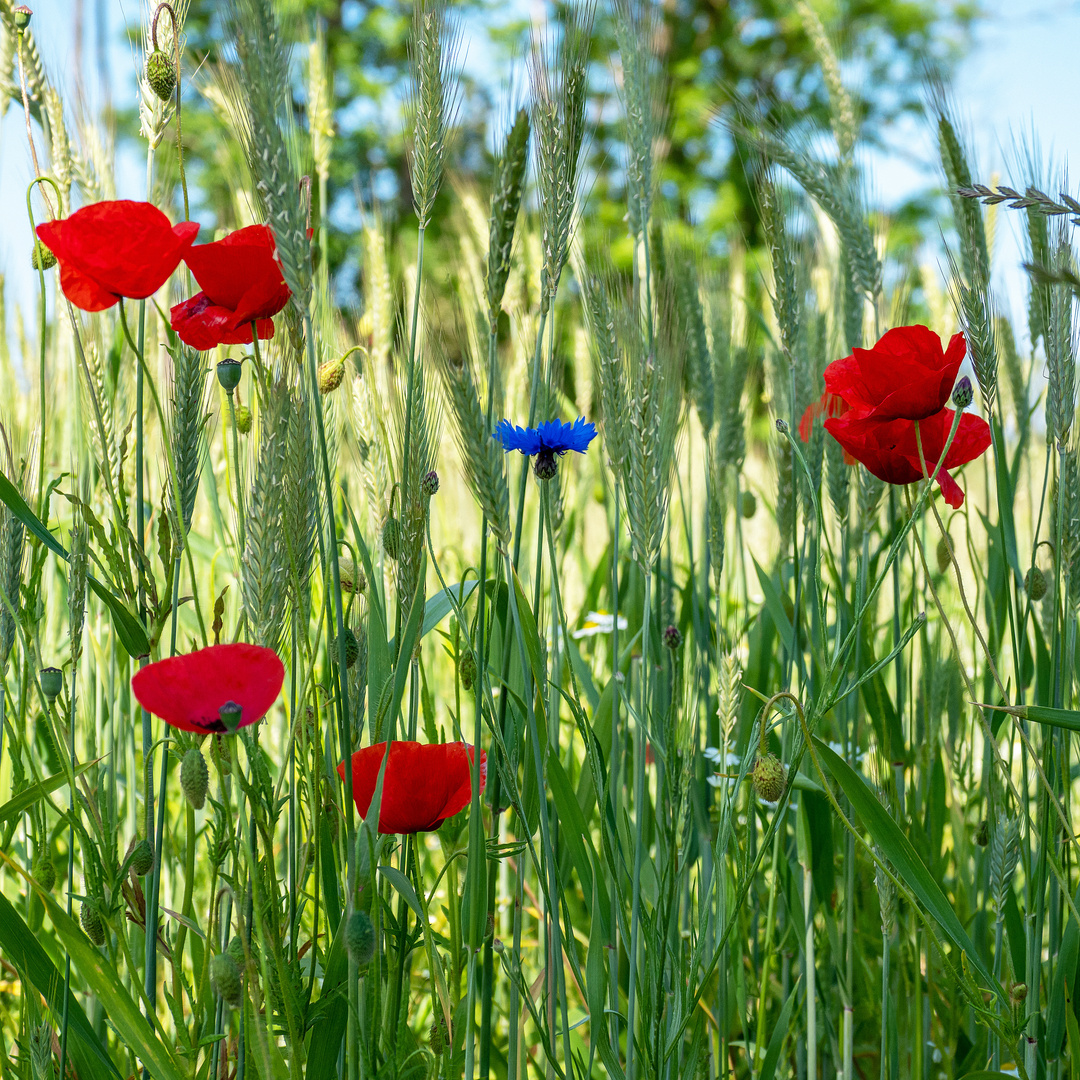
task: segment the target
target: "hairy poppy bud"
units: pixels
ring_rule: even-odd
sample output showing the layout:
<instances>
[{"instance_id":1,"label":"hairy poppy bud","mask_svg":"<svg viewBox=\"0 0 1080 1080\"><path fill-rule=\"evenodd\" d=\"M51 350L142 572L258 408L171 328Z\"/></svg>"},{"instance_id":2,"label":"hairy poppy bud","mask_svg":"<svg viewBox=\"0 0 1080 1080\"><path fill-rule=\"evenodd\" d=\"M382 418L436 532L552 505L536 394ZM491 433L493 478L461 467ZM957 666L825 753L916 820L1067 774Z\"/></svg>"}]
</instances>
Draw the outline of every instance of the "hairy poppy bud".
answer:
<instances>
[{"instance_id":1,"label":"hairy poppy bud","mask_svg":"<svg viewBox=\"0 0 1080 1080\"><path fill-rule=\"evenodd\" d=\"M216 995L232 1008L240 1008L243 1003L243 994L240 970L234 958L226 952L213 957L210 962L209 972L211 985Z\"/></svg>"},{"instance_id":2,"label":"hairy poppy bud","mask_svg":"<svg viewBox=\"0 0 1080 1080\"><path fill-rule=\"evenodd\" d=\"M241 936L233 936L228 943L225 953L232 958L238 968L243 968L245 964L245 956L243 942Z\"/></svg>"},{"instance_id":3,"label":"hairy poppy bud","mask_svg":"<svg viewBox=\"0 0 1080 1080\"><path fill-rule=\"evenodd\" d=\"M964 376L957 383L953 390L952 399L954 406L958 409L963 410L970 406L973 400L973 388L970 378Z\"/></svg>"},{"instance_id":4,"label":"hairy poppy bud","mask_svg":"<svg viewBox=\"0 0 1080 1080\"><path fill-rule=\"evenodd\" d=\"M227 392L233 392L241 381L242 373L242 365L240 361L232 358L227 358L217 363L216 372L219 384Z\"/></svg>"},{"instance_id":5,"label":"hairy poppy bud","mask_svg":"<svg viewBox=\"0 0 1080 1080\"><path fill-rule=\"evenodd\" d=\"M951 563L950 543L946 536L942 536L937 543L936 552L936 561L937 567L940 573L944 573L948 568Z\"/></svg>"},{"instance_id":6,"label":"hairy poppy bud","mask_svg":"<svg viewBox=\"0 0 1080 1080\"><path fill-rule=\"evenodd\" d=\"M775 422L776 429L781 435L785 435L788 433L789 427L786 421L779 417Z\"/></svg>"},{"instance_id":7,"label":"hairy poppy bud","mask_svg":"<svg viewBox=\"0 0 1080 1080\"><path fill-rule=\"evenodd\" d=\"M46 851L42 851L35 860L31 871L32 875L43 888L50 892L54 887L57 879L56 870Z\"/></svg>"},{"instance_id":8,"label":"hairy poppy bud","mask_svg":"<svg viewBox=\"0 0 1080 1080\"><path fill-rule=\"evenodd\" d=\"M1025 576L1025 590L1033 601L1039 601L1046 595L1047 589L1047 584L1045 576L1041 570L1037 567L1032 567Z\"/></svg>"},{"instance_id":9,"label":"hairy poppy bud","mask_svg":"<svg viewBox=\"0 0 1080 1080\"><path fill-rule=\"evenodd\" d=\"M51 706L63 688L63 674L61 670L55 667L46 667L40 671L40 684L42 692Z\"/></svg>"},{"instance_id":10,"label":"hairy poppy bud","mask_svg":"<svg viewBox=\"0 0 1080 1080\"><path fill-rule=\"evenodd\" d=\"M36 241L32 250L31 262L33 270L47 270L56 265L57 261L55 254L40 241Z\"/></svg>"},{"instance_id":11,"label":"hairy poppy bud","mask_svg":"<svg viewBox=\"0 0 1080 1080\"><path fill-rule=\"evenodd\" d=\"M371 962L375 952L375 939L374 928L368 915L361 911L354 911L350 916L346 929L346 948L351 958L360 966L364 966Z\"/></svg>"},{"instance_id":12,"label":"hairy poppy bud","mask_svg":"<svg viewBox=\"0 0 1080 1080\"><path fill-rule=\"evenodd\" d=\"M15 26L18 31L22 31L28 28L33 14L32 10L26 5L19 5L13 9L12 13Z\"/></svg>"},{"instance_id":13,"label":"hairy poppy bud","mask_svg":"<svg viewBox=\"0 0 1080 1080\"><path fill-rule=\"evenodd\" d=\"M433 1054L440 1056L450 1044L449 1031L444 1017L440 1010L433 1021L429 1030L429 1046Z\"/></svg>"},{"instance_id":14,"label":"hairy poppy bud","mask_svg":"<svg viewBox=\"0 0 1080 1080\"><path fill-rule=\"evenodd\" d=\"M236 424L238 432L243 435L249 434L252 427L252 416L250 408L245 405L241 404L236 406L235 411Z\"/></svg>"},{"instance_id":15,"label":"hairy poppy bud","mask_svg":"<svg viewBox=\"0 0 1080 1080\"><path fill-rule=\"evenodd\" d=\"M664 645L671 651L675 651L681 646L683 638L681 633L677 627L673 625L669 625L664 630L662 636Z\"/></svg>"},{"instance_id":16,"label":"hairy poppy bud","mask_svg":"<svg viewBox=\"0 0 1080 1080\"><path fill-rule=\"evenodd\" d=\"M130 864L131 870L139 877L145 876L154 866L154 854L152 846L147 838L143 838L133 849Z\"/></svg>"},{"instance_id":17,"label":"hairy poppy bud","mask_svg":"<svg viewBox=\"0 0 1080 1080\"><path fill-rule=\"evenodd\" d=\"M434 470L430 470L423 478L421 482L421 491L424 496L429 498L438 492L440 484L438 473Z\"/></svg>"},{"instance_id":18,"label":"hairy poppy bud","mask_svg":"<svg viewBox=\"0 0 1080 1080\"><path fill-rule=\"evenodd\" d=\"M400 546L400 525L398 519L391 515L385 521L382 530L382 540L383 548L387 556L395 561L399 558Z\"/></svg>"},{"instance_id":19,"label":"hairy poppy bud","mask_svg":"<svg viewBox=\"0 0 1080 1080\"><path fill-rule=\"evenodd\" d=\"M343 593L358 594L363 593L367 586L366 576L361 568L357 566L353 560L347 557L341 557L339 561L339 577Z\"/></svg>"},{"instance_id":20,"label":"hairy poppy bud","mask_svg":"<svg viewBox=\"0 0 1080 1080\"><path fill-rule=\"evenodd\" d=\"M344 630L345 662L346 668L351 669L355 664L359 656L360 649L358 640L355 633L347 626ZM336 636L331 643L331 653L336 659L339 655L338 642Z\"/></svg>"},{"instance_id":21,"label":"hairy poppy bud","mask_svg":"<svg viewBox=\"0 0 1080 1080\"><path fill-rule=\"evenodd\" d=\"M742 515L744 519L751 519L756 514L757 504L756 496L751 492L745 491L740 493Z\"/></svg>"},{"instance_id":22,"label":"hairy poppy bud","mask_svg":"<svg viewBox=\"0 0 1080 1080\"><path fill-rule=\"evenodd\" d=\"M211 756L218 770L224 775L230 775L232 770L232 757L231 744L221 734L216 734L212 737L211 750Z\"/></svg>"},{"instance_id":23,"label":"hairy poppy bud","mask_svg":"<svg viewBox=\"0 0 1080 1080\"><path fill-rule=\"evenodd\" d=\"M766 802L777 802L783 794L786 781L786 774L783 764L770 752L756 758L751 775L752 781L759 798Z\"/></svg>"},{"instance_id":24,"label":"hairy poppy bud","mask_svg":"<svg viewBox=\"0 0 1080 1080\"><path fill-rule=\"evenodd\" d=\"M1025 1001L1028 993L1028 989L1026 983L1015 983L1010 991L1010 998L1014 1006L1019 1006Z\"/></svg>"},{"instance_id":25,"label":"hairy poppy bud","mask_svg":"<svg viewBox=\"0 0 1080 1080\"><path fill-rule=\"evenodd\" d=\"M167 53L160 49L154 49L147 58L145 68L146 81L159 99L163 101L170 100L176 86L176 73L173 60Z\"/></svg>"},{"instance_id":26,"label":"hairy poppy bud","mask_svg":"<svg viewBox=\"0 0 1080 1080\"><path fill-rule=\"evenodd\" d=\"M343 381L345 370L345 362L344 357L324 362L318 369L318 385L320 394L325 396L337 389Z\"/></svg>"},{"instance_id":27,"label":"hairy poppy bud","mask_svg":"<svg viewBox=\"0 0 1080 1080\"><path fill-rule=\"evenodd\" d=\"M472 689L476 679L477 671L477 667L475 658L472 652L468 651L463 654L460 658L458 666L458 672L462 687L467 691Z\"/></svg>"},{"instance_id":28,"label":"hairy poppy bud","mask_svg":"<svg viewBox=\"0 0 1080 1080\"><path fill-rule=\"evenodd\" d=\"M104 921L101 915L97 901L91 898L85 898L82 903L80 913L80 922L84 931L93 944L99 947L104 945L106 938Z\"/></svg>"},{"instance_id":29,"label":"hairy poppy bud","mask_svg":"<svg viewBox=\"0 0 1080 1080\"><path fill-rule=\"evenodd\" d=\"M557 462L554 451L543 449L536 454L534 462L534 473L538 480L549 481L557 475Z\"/></svg>"},{"instance_id":30,"label":"hairy poppy bud","mask_svg":"<svg viewBox=\"0 0 1080 1080\"><path fill-rule=\"evenodd\" d=\"M198 748L193 747L186 752L182 761L181 770L181 788L189 804L196 810L203 808L208 790L209 784L209 771L204 757Z\"/></svg>"}]
</instances>

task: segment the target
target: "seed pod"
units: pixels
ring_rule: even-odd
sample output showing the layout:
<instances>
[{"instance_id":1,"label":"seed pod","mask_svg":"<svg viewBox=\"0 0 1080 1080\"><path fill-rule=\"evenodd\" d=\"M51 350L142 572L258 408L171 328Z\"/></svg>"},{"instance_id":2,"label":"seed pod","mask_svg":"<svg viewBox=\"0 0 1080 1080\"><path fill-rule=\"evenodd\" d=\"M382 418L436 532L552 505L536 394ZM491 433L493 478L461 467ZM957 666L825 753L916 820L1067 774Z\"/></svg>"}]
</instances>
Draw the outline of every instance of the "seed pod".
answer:
<instances>
[{"instance_id":1,"label":"seed pod","mask_svg":"<svg viewBox=\"0 0 1080 1080\"><path fill-rule=\"evenodd\" d=\"M170 100L176 86L176 75L174 63L168 54L160 49L154 49L147 58L145 68L146 81L159 99L163 101Z\"/></svg>"},{"instance_id":2,"label":"seed pod","mask_svg":"<svg viewBox=\"0 0 1080 1080\"><path fill-rule=\"evenodd\" d=\"M429 1030L429 1047L436 1056L440 1056L450 1044L449 1031L444 1017L440 1010L433 1021Z\"/></svg>"},{"instance_id":3,"label":"seed pod","mask_svg":"<svg viewBox=\"0 0 1080 1080\"><path fill-rule=\"evenodd\" d=\"M1046 594L1047 590L1047 583L1044 573L1037 567L1032 567L1025 576L1025 590L1030 597L1032 601L1041 601Z\"/></svg>"},{"instance_id":4,"label":"seed pod","mask_svg":"<svg viewBox=\"0 0 1080 1080\"><path fill-rule=\"evenodd\" d=\"M783 764L771 753L766 753L756 759L751 776L756 792L761 800L767 802L777 802L784 792L786 781L786 774Z\"/></svg>"},{"instance_id":5,"label":"seed pod","mask_svg":"<svg viewBox=\"0 0 1080 1080\"><path fill-rule=\"evenodd\" d=\"M41 670L39 676L41 689L49 704L53 703L63 688L63 672L57 667L46 667Z\"/></svg>"},{"instance_id":6,"label":"seed pod","mask_svg":"<svg viewBox=\"0 0 1080 1080\"><path fill-rule=\"evenodd\" d=\"M746 491L742 491L740 495L742 515L744 519L751 519L755 515L757 507L757 502L756 497L752 492Z\"/></svg>"},{"instance_id":7,"label":"seed pod","mask_svg":"<svg viewBox=\"0 0 1080 1080\"><path fill-rule=\"evenodd\" d=\"M361 967L370 963L374 956L375 950L375 939L374 928L368 915L361 911L353 911L346 926L346 948L351 958Z\"/></svg>"},{"instance_id":8,"label":"seed pod","mask_svg":"<svg viewBox=\"0 0 1080 1080\"><path fill-rule=\"evenodd\" d=\"M211 958L209 972L211 985L216 995L232 1008L240 1008L243 1003L243 990L240 970L232 955L224 953Z\"/></svg>"},{"instance_id":9,"label":"seed pod","mask_svg":"<svg viewBox=\"0 0 1080 1080\"><path fill-rule=\"evenodd\" d=\"M152 846L147 838L143 838L135 847L132 853L130 868L139 877L145 876L154 866L154 854Z\"/></svg>"},{"instance_id":10,"label":"seed pod","mask_svg":"<svg viewBox=\"0 0 1080 1080\"><path fill-rule=\"evenodd\" d=\"M31 871L32 875L43 888L50 892L54 887L57 879L56 870L46 851L42 851L35 860Z\"/></svg>"},{"instance_id":11,"label":"seed pod","mask_svg":"<svg viewBox=\"0 0 1080 1080\"><path fill-rule=\"evenodd\" d=\"M36 241L32 250L31 262L33 270L46 270L50 269L56 265L57 261L55 254L39 240Z\"/></svg>"},{"instance_id":12,"label":"seed pod","mask_svg":"<svg viewBox=\"0 0 1080 1080\"><path fill-rule=\"evenodd\" d=\"M387 556L395 561L399 558L400 544L400 523L396 517L390 516L385 521L382 530L382 545Z\"/></svg>"},{"instance_id":13,"label":"seed pod","mask_svg":"<svg viewBox=\"0 0 1080 1080\"><path fill-rule=\"evenodd\" d=\"M201 751L193 746L184 756L181 767L181 787L190 805L197 810L203 808L208 790L209 784L209 773L207 765Z\"/></svg>"},{"instance_id":14,"label":"seed pod","mask_svg":"<svg viewBox=\"0 0 1080 1080\"><path fill-rule=\"evenodd\" d=\"M29 26L33 12L27 5L20 5L12 9L13 20L16 28L20 32L26 30Z\"/></svg>"},{"instance_id":15,"label":"seed pod","mask_svg":"<svg viewBox=\"0 0 1080 1080\"><path fill-rule=\"evenodd\" d=\"M243 371L241 361L231 358L227 358L218 362L216 366L216 373L219 384L228 392L234 391L241 381Z\"/></svg>"},{"instance_id":16,"label":"seed pod","mask_svg":"<svg viewBox=\"0 0 1080 1080\"><path fill-rule=\"evenodd\" d=\"M94 945L100 947L104 945L106 939L105 924L100 912L97 901L91 898L85 898L82 903L80 913L80 922L85 933Z\"/></svg>"},{"instance_id":17,"label":"seed pod","mask_svg":"<svg viewBox=\"0 0 1080 1080\"><path fill-rule=\"evenodd\" d=\"M249 407L241 404L236 406L235 410L236 420L236 424L239 434L246 435L250 433L252 426L252 415Z\"/></svg>"}]
</instances>

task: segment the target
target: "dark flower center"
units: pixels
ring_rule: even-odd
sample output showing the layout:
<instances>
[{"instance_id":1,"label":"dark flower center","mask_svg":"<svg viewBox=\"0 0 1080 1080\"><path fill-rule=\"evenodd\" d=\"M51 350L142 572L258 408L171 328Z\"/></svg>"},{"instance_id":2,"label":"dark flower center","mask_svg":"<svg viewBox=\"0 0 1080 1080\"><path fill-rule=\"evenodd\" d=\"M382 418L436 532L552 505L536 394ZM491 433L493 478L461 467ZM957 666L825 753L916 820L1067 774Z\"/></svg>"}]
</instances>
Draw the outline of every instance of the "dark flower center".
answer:
<instances>
[{"instance_id":1,"label":"dark flower center","mask_svg":"<svg viewBox=\"0 0 1080 1080\"><path fill-rule=\"evenodd\" d=\"M557 463L554 450L547 448L543 448L535 455L534 466L534 472L538 480L546 481L553 479L557 472Z\"/></svg>"}]
</instances>

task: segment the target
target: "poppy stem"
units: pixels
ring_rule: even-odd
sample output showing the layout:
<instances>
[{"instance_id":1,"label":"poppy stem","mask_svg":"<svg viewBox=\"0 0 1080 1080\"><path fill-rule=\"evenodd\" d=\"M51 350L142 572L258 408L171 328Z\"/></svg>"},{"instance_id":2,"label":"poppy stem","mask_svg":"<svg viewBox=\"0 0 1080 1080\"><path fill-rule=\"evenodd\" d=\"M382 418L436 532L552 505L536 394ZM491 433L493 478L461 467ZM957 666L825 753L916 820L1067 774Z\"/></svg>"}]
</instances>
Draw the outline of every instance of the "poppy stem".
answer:
<instances>
[{"instance_id":1,"label":"poppy stem","mask_svg":"<svg viewBox=\"0 0 1080 1080\"><path fill-rule=\"evenodd\" d=\"M237 418L233 390L227 390L227 396L231 427L233 456L232 469L235 481L238 530L238 544L237 561L238 565L242 565L246 543L245 534L245 519L240 471L240 461Z\"/></svg>"}]
</instances>

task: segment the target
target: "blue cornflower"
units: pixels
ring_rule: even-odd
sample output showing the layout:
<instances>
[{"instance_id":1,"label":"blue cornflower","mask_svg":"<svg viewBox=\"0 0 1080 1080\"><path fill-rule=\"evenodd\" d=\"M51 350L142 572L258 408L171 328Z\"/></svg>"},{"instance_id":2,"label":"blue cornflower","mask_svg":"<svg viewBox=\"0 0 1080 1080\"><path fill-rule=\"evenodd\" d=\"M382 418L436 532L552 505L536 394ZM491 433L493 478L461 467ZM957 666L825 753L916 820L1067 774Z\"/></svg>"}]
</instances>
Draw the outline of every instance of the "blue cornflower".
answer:
<instances>
[{"instance_id":1,"label":"blue cornflower","mask_svg":"<svg viewBox=\"0 0 1080 1080\"><path fill-rule=\"evenodd\" d=\"M502 444L505 453L516 449L526 456L535 456L534 469L537 479L546 480L553 478L556 473L555 455L563 456L569 449L583 454L596 434L595 424L586 421L584 417L579 417L572 423L564 423L557 419L545 422L534 428L515 427L508 419L501 420L492 436Z\"/></svg>"}]
</instances>

